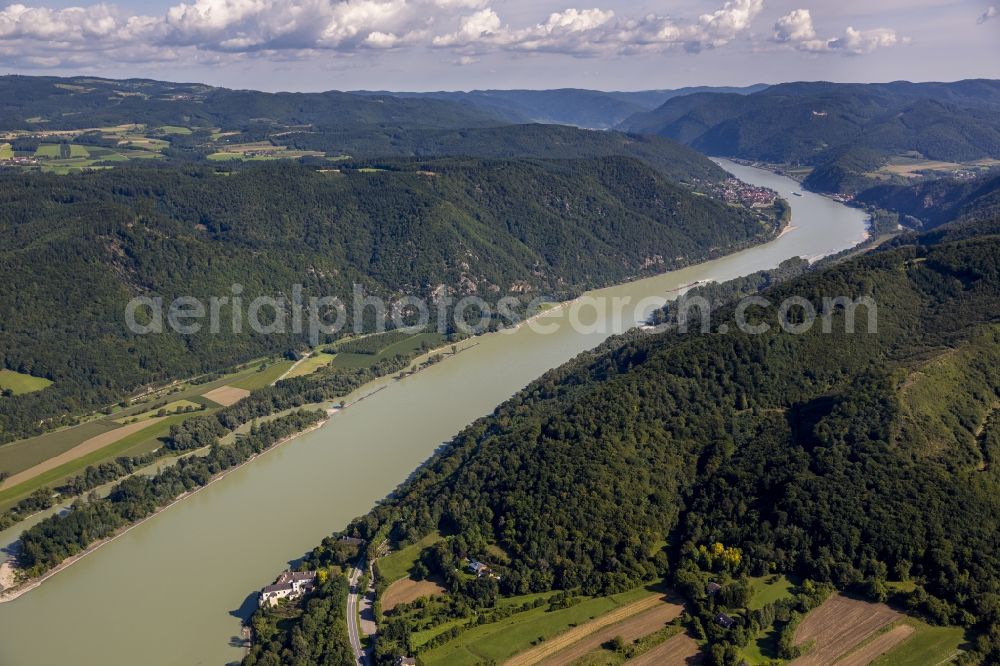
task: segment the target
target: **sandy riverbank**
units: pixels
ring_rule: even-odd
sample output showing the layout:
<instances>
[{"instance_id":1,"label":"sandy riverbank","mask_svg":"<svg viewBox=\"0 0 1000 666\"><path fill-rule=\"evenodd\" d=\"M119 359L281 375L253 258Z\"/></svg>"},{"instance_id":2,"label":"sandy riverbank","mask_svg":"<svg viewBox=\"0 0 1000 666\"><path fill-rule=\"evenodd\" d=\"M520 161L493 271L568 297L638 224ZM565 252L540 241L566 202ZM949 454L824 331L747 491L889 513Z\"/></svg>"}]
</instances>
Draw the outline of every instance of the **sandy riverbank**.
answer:
<instances>
[{"instance_id":1,"label":"sandy riverbank","mask_svg":"<svg viewBox=\"0 0 1000 666\"><path fill-rule=\"evenodd\" d=\"M172 501L141 520L124 527L107 537L92 544L79 553L64 560L60 564L37 577L31 578L9 588L2 582L8 575L11 581L16 581L17 571L9 559L0 568L0 584L4 588L0 593L0 603L10 602L38 587L44 582L102 547L115 540L187 498L210 486L222 478L298 437L311 432L325 425L332 414L328 410L326 418L303 430L283 438L262 452L253 456L236 466L217 474L205 485L180 495Z\"/></svg>"},{"instance_id":2,"label":"sandy riverbank","mask_svg":"<svg viewBox=\"0 0 1000 666\"><path fill-rule=\"evenodd\" d=\"M0 593L14 587L17 583L16 570L12 561L6 560L0 564Z\"/></svg>"}]
</instances>

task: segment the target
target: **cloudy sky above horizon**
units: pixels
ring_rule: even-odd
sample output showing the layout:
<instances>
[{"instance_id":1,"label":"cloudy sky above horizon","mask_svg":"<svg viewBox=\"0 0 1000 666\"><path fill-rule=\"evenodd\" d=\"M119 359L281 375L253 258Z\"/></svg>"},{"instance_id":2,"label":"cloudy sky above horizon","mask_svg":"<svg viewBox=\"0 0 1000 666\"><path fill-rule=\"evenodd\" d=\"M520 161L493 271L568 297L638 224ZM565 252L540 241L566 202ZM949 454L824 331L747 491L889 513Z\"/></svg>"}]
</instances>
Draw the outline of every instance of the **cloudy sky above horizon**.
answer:
<instances>
[{"instance_id":1,"label":"cloudy sky above horizon","mask_svg":"<svg viewBox=\"0 0 1000 666\"><path fill-rule=\"evenodd\" d=\"M0 0L0 73L137 76L267 90L376 89L411 90L578 87L625 90L821 79L838 81L945 80L979 77L1000 78L1000 0L839 0L835 2L788 0L405 0L113 0L91 4L66 0L24 0L6 5Z\"/></svg>"}]
</instances>

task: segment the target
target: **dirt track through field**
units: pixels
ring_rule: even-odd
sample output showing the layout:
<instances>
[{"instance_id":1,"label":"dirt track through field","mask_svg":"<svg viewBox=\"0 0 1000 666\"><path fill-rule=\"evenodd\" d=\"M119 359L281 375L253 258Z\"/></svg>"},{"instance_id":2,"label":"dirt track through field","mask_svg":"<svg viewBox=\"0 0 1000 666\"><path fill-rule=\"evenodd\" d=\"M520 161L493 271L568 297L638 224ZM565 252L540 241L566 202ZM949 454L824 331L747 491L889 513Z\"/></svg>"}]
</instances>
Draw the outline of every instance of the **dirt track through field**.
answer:
<instances>
[{"instance_id":1,"label":"dirt track through field","mask_svg":"<svg viewBox=\"0 0 1000 666\"><path fill-rule=\"evenodd\" d=\"M448 591L436 582L428 580L416 581L410 578L405 578L396 581L389 585L382 597L382 607L384 611L390 611L400 604L409 603L419 598L443 594Z\"/></svg>"},{"instance_id":2,"label":"dirt track through field","mask_svg":"<svg viewBox=\"0 0 1000 666\"><path fill-rule=\"evenodd\" d=\"M699 646L695 640L686 634L680 634L671 638L662 644L639 656L626 662L626 666L692 666L701 662Z\"/></svg>"},{"instance_id":3,"label":"dirt track through field","mask_svg":"<svg viewBox=\"0 0 1000 666\"><path fill-rule=\"evenodd\" d=\"M153 425L166 417L155 417L120 427L95 436L86 440L77 446L65 452L7 478L0 486L0 490L14 487L50 470L99 450L116 442L133 433Z\"/></svg>"},{"instance_id":4,"label":"dirt track through field","mask_svg":"<svg viewBox=\"0 0 1000 666\"><path fill-rule=\"evenodd\" d=\"M791 662L791 666L828 666L860 644L881 628L899 619L902 615L885 605L857 600L838 594L833 596L807 615L796 631L794 645L801 645L809 641L815 641L814 647L807 654Z\"/></svg>"},{"instance_id":5,"label":"dirt track through field","mask_svg":"<svg viewBox=\"0 0 1000 666\"><path fill-rule=\"evenodd\" d=\"M880 635L868 643L837 662L837 666L866 666L881 656L889 652L908 638L915 630L911 625L901 624Z\"/></svg>"},{"instance_id":6,"label":"dirt track through field","mask_svg":"<svg viewBox=\"0 0 1000 666\"><path fill-rule=\"evenodd\" d=\"M504 666L532 666L589 637L604 628L621 622L633 616L665 604L665 598L661 595L654 595L621 607L613 611L563 633L527 651L513 657L505 662Z\"/></svg>"}]
</instances>

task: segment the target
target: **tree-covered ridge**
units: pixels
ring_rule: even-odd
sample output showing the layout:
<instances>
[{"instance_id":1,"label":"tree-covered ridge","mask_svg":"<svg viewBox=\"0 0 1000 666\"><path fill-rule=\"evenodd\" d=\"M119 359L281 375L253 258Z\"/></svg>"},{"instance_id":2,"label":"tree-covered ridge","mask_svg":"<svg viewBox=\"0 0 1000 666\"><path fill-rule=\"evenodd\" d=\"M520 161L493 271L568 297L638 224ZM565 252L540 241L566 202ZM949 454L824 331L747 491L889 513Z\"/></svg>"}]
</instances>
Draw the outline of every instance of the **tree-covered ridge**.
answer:
<instances>
[{"instance_id":1,"label":"tree-covered ridge","mask_svg":"<svg viewBox=\"0 0 1000 666\"><path fill-rule=\"evenodd\" d=\"M931 161L966 162L1000 156L1000 82L991 80L973 80L950 83L909 83L865 84L797 83L777 85L747 96L727 94L696 94L670 100L656 110L635 116L619 126L622 130L670 137L708 154L817 167L806 182L808 187L827 192L853 193L877 183L863 176L883 166L891 155L916 154Z\"/></svg>"},{"instance_id":2,"label":"tree-covered ridge","mask_svg":"<svg viewBox=\"0 0 1000 666\"><path fill-rule=\"evenodd\" d=\"M909 186L891 185L872 187L859 194L856 199L862 203L898 212L911 227L930 229L957 218L981 220L1000 218L1000 173L994 172L983 177L971 180L956 180L945 178Z\"/></svg>"},{"instance_id":3,"label":"tree-covered ridge","mask_svg":"<svg viewBox=\"0 0 1000 666\"><path fill-rule=\"evenodd\" d=\"M935 621L972 626L986 635L1000 623L1000 546L995 407L1000 396L1000 377L991 363L1000 337L1000 238L991 236L944 243L929 241L892 248L792 280L763 293L775 305L788 296L806 297L821 312L823 296L872 297L878 304L878 333L868 333L865 308L858 309L857 332L848 335L842 308L832 318L832 333L824 334L819 323L803 336L777 329L774 308L756 311L772 328L766 333L630 335L548 373L455 438L391 498L348 529L369 538L389 530L390 539L407 544L437 529L447 536L421 560L463 600L489 604L489 592L450 573L461 557L485 559L500 573L499 592L512 594L561 588L590 593L614 592L665 575L681 590L707 565L703 548L718 543L734 554L724 569L734 577L784 571L884 599L887 580L913 580L917 586L899 600ZM740 620L732 630L713 629L711 640L722 646L752 637ZM946 384L923 381L916 400L913 380L928 375L928 363L948 363ZM941 438L930 441L906 435L913 423L933 423ZM407 636L393 623L387 655L407 650ZM329 561L323 546L310 556L310 565ZM979 646L982 657L999 647L987 640Z\"/></svg>"},{"instance_id":4,"label":"tree-covered ridge","mask_svg":"<svg viewBox=\"0 0 1000 666\"><path fill-rule=\"evenodd\" d=\"M205 168L121 169L64 177L34 174L0 176L0 278L7 287L0 296L0 364L55 381L46 391L0 399L0 438L7 440L39 430L46 419L113 403L140 385L215 370L265 354L282 353L304 342L308 334L235 334L225 326L215 335L207 326L197 335L134 335L126 330L124 311L130 297L161 296L168 305L176 296L230 296L232 284L242 284L244 304L261 295L289 297L292 285L303 284L303 297L335 295L350 304L353 284L381 297L427 296L440 286L495 301L506 294L568 296L581 290L683 265L771 237L778 223L764 215L691 193L635 159L612 157L561 161L456 159L380 164L379 170L349 168L324 172L289 164L272 164L224 176Z\"/></svg>"},{"instance_id":5,"label":"tree-covered ridge","mask_svg":"<svg viewBox=\"0 0 1000 666\"><path fill-rule=\"evenodd\" d=\"M369 97L334 91L319 93L270 93L248 90L234 90L193 83L174 83L143 79L116 80L93 77L36 77L10 75L0 77L0 126L6 130L64 130L138 123L154 126L173 126L238 129L273 125L316 125L329 129L367 125L401 128L466 127L504 124L495 114L436 99L402 99L389 96Z\"/></svg>"},{"instance_id":6,"label":"tree-covered ridge","mask_svg":"<svg viewBox=\"0 0 1000 666\"><path fill-rule=\"evenodd\" d=\"M358 158L457 156L560 159L585 157L630 156L642 159L676 181L720 180L725 174L694 151L662 138L639 137L616 132L595 132L557 125L519 124L538 120L534 115L494 109L490 104L470 103L465 94L437 96L331 92L319 93L271 93L149 80L0 76L0 129L9 135L14 154L29 161L24 164L5 163L9 169L44 169L49 162L35 157L40 147L51 149L54 158L69 149L67 141L92 160L62 162L64 169L80 170L99 166L119 167L137 155L160 162L215 162L221 156L230 167L241 164L244 150L269 158L307 159L326 166L347 156ZM567 106L575 95L554 91L529 92L528 96L548 107ZM625 103L601 93L582 92L583 97L612 104Z\"/></svg>"},{"instance_id":7,"label":"tree-covered ridge","mask_svg":"<svg viewBox=\"0 0 1000 666\"><path fill-rule=\"evenodd\" d=\"M651 90L631 92L611 92L577 89L531 90L488 90L421 92L361 92L367 95L388 95L407 98L428 98L446 100L491 112L515 122L553 123L586 128L603 129L614 127L634 114L652 110L671 98L698 92L718 92L748 94L766 88L764 83L743 88L705 86L665 90Z\"/></svg>"},{"instance_id":8,"label":"tree-covered ridge","mask_svg":"<svg viewBox=\"0 0 1000 666\"><path fill-rule=\"evenodd\" d=\"M779 162L814 164L821 162L829 150L848 146L873 149L889 154L915 150L930 158L958 161L1000 155L1000 130L995 112L1000 105L1000 82L984 80L941 84L782 84L750 95L698 94L670 100L657 110L631 119L621 125L626 130L672 137L708 153Z\"/></svg>"}]
</instances>

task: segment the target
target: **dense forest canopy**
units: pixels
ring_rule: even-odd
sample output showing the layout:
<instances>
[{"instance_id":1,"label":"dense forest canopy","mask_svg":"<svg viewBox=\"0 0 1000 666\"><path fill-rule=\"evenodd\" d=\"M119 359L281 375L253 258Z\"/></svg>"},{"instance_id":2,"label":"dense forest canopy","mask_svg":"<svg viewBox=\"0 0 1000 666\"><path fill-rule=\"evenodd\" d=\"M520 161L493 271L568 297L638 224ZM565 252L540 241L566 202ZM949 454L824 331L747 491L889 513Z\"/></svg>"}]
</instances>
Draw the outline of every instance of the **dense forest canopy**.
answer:
<instances>
[{"instance_id":1,"label":"dense forest canopy","mask_svg":"<svg viewBox=\"0 0 1000 666\"><path fill-rule=\"evenodd\" d=\"M262 335L204 328L199 335L134 335L125 328L125 304L135 296L162 297L167 305L177 296L231 296L232 284L242 285L244 303L260 295L289 297L294 284L303 284L303 296L336 296L349 304L354 284L379 297L428 296L441 286L494 301L509 294L564 297L584 289L682 265L766 239L776 231L775 218L695 194L633 157L561 160L451 159L378 163L378 167L346 164L335 170L318 170L289 163L267 164L229 174L206 168L122 168L65 177L41 174L0 174L0 280L7 286L0 295L0 366L55 381L47 390L0 399L0 440L23 436L84 409L103 406L146 384L218 369L263 355L285 352L307 341L306 334ZM717 168L699 157L691 181Z\"/></svg>"},{"instance_id":2,"label":"dense forest canopy","mask_svg":"<svg viewBox=\"0 0 1000 666\"><path fill-rule=\"evenodd\" d=\"M614 340L547 374L456 437L384 503L348 527L348 534L406 544L438 531L445 539L428 551L421 564L469 605L491 605L488 586L469 583L451 573L461 557L489 559L500 576L495 592L507 595L558 589L607 594L665 576L698 605L698 574L716 549L733 577L787 572L881 599L888 580L913 580L916 586L899 600L932 621L972 626L984 636L972 654L993 664L1000 648L988 639L1000 626L1000 481L997 470L1000 387L1000 241L994 221L984 223L973 215L930 235L899 240L886 249L793 279L762 292L773 305L792 295L809 300L820 313L824 296L870 297L878 304L876 333L860 314L855 332L847 333L845 309L835 309L829 334L819 325L793 336L774 325L765 334L632 334ZM269 643L286 652L255 651L247 663L293 663L297 652L284 636ZM405 623L391 622L379 655L403 654L409 645ZM723 648L752 636L740 622L729 631L713 626L708 639ZM340 561L332 538L306 557L309 567ZM758 312L760 319L774 323L774 306Z\"/></svg>"}]
</instances>

